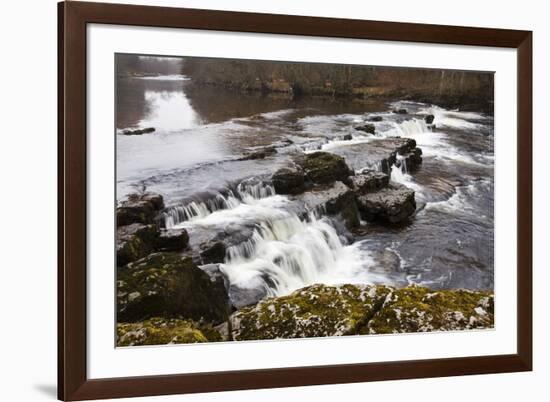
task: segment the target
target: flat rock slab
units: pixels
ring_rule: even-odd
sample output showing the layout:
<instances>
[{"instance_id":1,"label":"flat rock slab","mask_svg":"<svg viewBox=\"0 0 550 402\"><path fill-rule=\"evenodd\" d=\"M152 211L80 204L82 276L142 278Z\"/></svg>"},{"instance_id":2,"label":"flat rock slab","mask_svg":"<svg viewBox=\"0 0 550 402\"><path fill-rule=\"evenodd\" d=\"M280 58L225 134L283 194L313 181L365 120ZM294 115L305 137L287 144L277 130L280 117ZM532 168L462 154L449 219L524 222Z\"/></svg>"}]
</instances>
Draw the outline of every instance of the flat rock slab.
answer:
<instances>
[{"instance_id":1,"label":"flat rock slab","mask_svg":"<svg viewBox=\"0 0 550 402\"><path fill-rule=\"evenodd\" d=\"M416 208L415 195L414 191L402 185L393 184L376 192L364 194L357 197L357 202L362 218L368 221L379 221L393 223L400 223L405 221L415 212Z\"/></svg>"},{"instance_id":2,"label":"flat rock slab","mask_svg":"<svg viewBox=\"0 0 550 402\"><path fill-rule=\"evenodd\" d=\"M348 229L352 229L359 226L358 213L354 192L342 182L336 181L331 185L315 187L307 191L302 194L293 196L292 199L304 205L305 210L314 211L322 215L340 215L343 219Z\"/></svg>"},{"instance_id":3,"label":"flat rock slab","mask_svg":"<svg viewBox=\"0 0 550 402\"><path fill-rule=\"evenodd\" d=\"M379 170L389 174L391 167L396 161L396 155L409 153L416 148L416 142L412 139L406 138L394 137L388 138L374 139L368 142L353 144L347 144L331 149L332 153L342 156L353 170L358 171L365 169Z\"/></svg>"}]
</instances>

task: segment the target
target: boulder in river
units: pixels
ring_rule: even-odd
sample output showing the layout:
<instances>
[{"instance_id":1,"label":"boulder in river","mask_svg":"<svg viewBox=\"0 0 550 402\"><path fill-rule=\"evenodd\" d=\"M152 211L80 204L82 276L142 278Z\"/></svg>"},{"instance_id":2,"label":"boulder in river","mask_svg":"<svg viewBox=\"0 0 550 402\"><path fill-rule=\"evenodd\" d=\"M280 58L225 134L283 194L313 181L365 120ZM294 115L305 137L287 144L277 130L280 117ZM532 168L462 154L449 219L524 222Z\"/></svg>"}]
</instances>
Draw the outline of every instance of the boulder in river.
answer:
<instances>
[{"instance_id":1,"label":"boulder in river","mask_svg":"<svg viewBox=\"0 0 550 402\"><path fill-rule=\"evenodd\" d=\"M201 244L200 249L200 254L201 260L203 264L223 263L225 258L226 252L226 247L225 243L221 240L215 240Z\"/></svg>"},{"instance_id":2,"label":"boulder in river","mask_svg":"<svg viewBox=\"0 0 550 402\"><path fill-rule=\"evenodd\" d=\"M212 281L210 276L195 265L191 258L183 258L175 253L153 253L142 259L119 268L117 278L117 322L131 322L140 321L153 317L180 318L209 322L217 324L227 319L230 308L229 299L223 281L219 280Z\"/></svg>"},{"instance_id":3,"label":"boulder in river","mask_svg":"<svg viewBox=\"0 0 550 402\"><path fill-rule=\"evenodd\" d=\"M157 240L156 245L157 250L162 251L179 251L184 249L187 247L189 240L189 235L185 229L181 228L182 229L163 229L161 230Z\"/></svg>"},{"instance_id":4,"label":"boulder in river","mask_svg":"<svg viewBox=\"0 0 550 402\"><path fill-rule=\"evenodd\" d=\"M416 170L422 163L422 150L419 148L415 148L408 152L399 155L396 159L395 165L398 167L402 167L403 163L405 166L405 171L410 172Z\"/></svg>"},{"instance_id":5,"label":"boulder in river","mask_svg":"<svg viewBox=\"0 0 550 402\"><path fill-rule=\"evenodd\" d=\"M303 171L300 167L296 166L292 166L279 169L273 174L272 178L272 182L274 187L277 194L297 194L305 190L305 176Z\"/></svg>"},{"instance_id":6,"label":"boulder in river","mask_svg":"<svg viewBox=\"0 0 550 402\"><path fill-rule=\"evenodd\" d=\"M349 177L347 183L353 191L357 194L362 194L370 192L374 192L379 190L389 185L389 175L379 171L366 169L358 173L354 176Z\"/></svg>"},{"instance_id":7,"label":"boulder in river","mask_svg":"<svg viewBox=\"0 0 550 402\"><path fill-rule=\"evenodd\" d=\"M252 160L263 159L269 156L273 155L277 153L277 149L274 147L266 147L261 149L249 152L250 153L246 154L241 158L238 160Z\"/></svg>"},{"instance_id":8,"label":"boulder in river","mask_svg":"<svg viewBox=\"0 0 550 402\"><path fill-rule=\"evenodd\" d=\"M369 134L375 134L375 126L372 124L363 124L365 125L357 126L356 125L355 130L362 131Z\"/></svg>"},{"instance_id":9,"label":"boulder in river","mask_svg":"<svg viewBox=\"0 0 550 402\"><path fill-rule=\"evenodd\" d=\"M165 206L161 195L154 193L145 193L143 194L131 194L123 201L120 204L116 211L117 222L117 226L128 225L134 223L141 223L146 224L153 223L157 213Z\"/></svg>"},{"instance_id":10,"label":"boulder in river","mask_svg":"<svg viewBox=\"0 0 550 402\"><path fill-rule=\"evenodd\" d=\"M354 192L340 181L336 181L331 185L319 186L315 187L308 191L294 197L293 199L302 202L307 210L321 211L323 214L334 215L340 215L349 230L359 226L359 215Z\"/></svg>"},{"instance_id":11,"label":"boulder in river","mask_svg":"<svg viewBox=\"0 0 550 402\"><path fill-rule=\"evenodd\" d=\"M428 124L432 124L435 118L436 117L432 114L429 114L425 116L424 119L427 125Z\"/></svg>"},{"instance_id":12,"label":"boulder in river","mask_svg":"<svg viewBox=\"0 0 550 402\"><path fill-rule=\"evenodd\" d=\"M156 131L154 127L147 127L149 128L135 129L126 129L121 132L125 135L140 135L145 134L152 133Z\"/></svg>"},{"instance_id":13,"label":"boulder in river","mask_svg":"<svg viewBox=\"0 0 550 402\"><path fill-rule=\"evenodd\" d=\"M287 296L264 299L255 306L241 309L230 316L230 338L234 340L250 340L288 338L319 337L345 335L419 332L492 328L494 324L493 293L481 291L451 290L433 291L427 288L414 286L398 289L381 285L349 285L329 286L318 284L300 289Z\"/></svg>"},{"instance_id":14,"label":"boulder in river","mask_svg":"<svg viewBox=\"0 0 550 402\"><path fill-rule=\"evenodd\" d=\"M374 122L379 122L383 120L382 116L369 116L367 119L367 121Z\"/></svg>"},{"instance_id":15,"label":"boulder in river","mask_svg":"<svg viewBox=\"0 0 550 402\"><path fill-rule=\"evenodd\" d=\"M405 221L415 212L416 208L415 195L414 191L400 184L391 184L391 185L376 192L363 194L357 197L357 204L362 218L368 221L379 221L393 223L400 223Z\"/></svg>"},{"instance_id":16,"label":"boulder in river","mask_svg":"<svg viewBox=\"0 0 550 402\"><path fill-rule=\"evenodd\" d=\"M316 184L327 184L336 181L344 181L349 176L353 174L353 172L348 166L344 158L338 155L331 153L319 151L308 154L306 154L304 159L301 162L307 179Z\"/></svg>"},{"instance_id":17,"label":"boulder in river","mask_svg":"<svg viewBox=\"0 0 550 402\"><path fill-rule=\"evenodd\" d=\"M117 266L122 266L128 263L139 259L154 251L154 249L159 237L159 233L157 228L154 224L146 225L138 223L117 227L116 245L117 249Z\"/></svg>"},{"instance_id":18,"label":"boulder in river","mask_svg":"<svg viewBox=\"0 0 550 402\"><path fill-rule=\"evenodd\" d=\"M393 110L393 113L398 114L408 114L408 113L407 109L402 108L398 108Z\"/></svg>"}]
</instances>

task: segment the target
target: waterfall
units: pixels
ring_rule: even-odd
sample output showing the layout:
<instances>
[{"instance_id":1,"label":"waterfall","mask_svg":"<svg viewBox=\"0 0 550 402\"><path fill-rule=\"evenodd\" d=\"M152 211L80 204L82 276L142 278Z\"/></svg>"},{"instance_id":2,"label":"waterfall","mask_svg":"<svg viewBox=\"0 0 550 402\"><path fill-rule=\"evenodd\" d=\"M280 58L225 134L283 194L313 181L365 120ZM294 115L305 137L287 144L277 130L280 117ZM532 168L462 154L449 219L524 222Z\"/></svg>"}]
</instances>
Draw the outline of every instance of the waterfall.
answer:
<instances>
[{"instance_id":1,"label":"waterfall","mask_svg":"<svg viewBox=\"0 0 550 402\"><path fill-rule=\"evenodd\" d=\"M420 119L413 119L409 120L406 120L400 123L395 123L394 129L397 133L396 135L403 137L414 137L415 135L425 133L430 131L425 121Z\"/></svg>"},{"instance_id":2,"label":"waterfall","mask_svg":"<svg viewBox=\"0 0 550 402\"><path fill-rule=\"evenodd\" d=\"M213 194L208 194L208 198L201 200L194 200L188 201L181 205L175 206L168 208L163 212L164 224L166 228L171 228L183 222L204 218L216 211L235 208L244 203L251 204L258 200L275 195L274 187L270 184L259 181L258 182L242 181L237 185L235 189L228 188Z\"/></svg>"},{"instance_id":3,"label":"waterfall","mask_svg":"<svg viewBox=\"0 0 550 402\"><path fill-rule=\"evenodd\" d=\"M298 216L287 212L283 218L268 219L259 223L251 239L247 242L231 247L227 250L225 263L221 267L222 272L226 275L230 283L244 289L255 288L264 288L268 296L277 296L287 294L296 289L316 283L333 283L354 282L358 279L356 272L364 265L359 250L350 246L344 246L335 229L326 218L318 218L312 212L306 220L300 220Z\"/></svg>"}]
</instances>

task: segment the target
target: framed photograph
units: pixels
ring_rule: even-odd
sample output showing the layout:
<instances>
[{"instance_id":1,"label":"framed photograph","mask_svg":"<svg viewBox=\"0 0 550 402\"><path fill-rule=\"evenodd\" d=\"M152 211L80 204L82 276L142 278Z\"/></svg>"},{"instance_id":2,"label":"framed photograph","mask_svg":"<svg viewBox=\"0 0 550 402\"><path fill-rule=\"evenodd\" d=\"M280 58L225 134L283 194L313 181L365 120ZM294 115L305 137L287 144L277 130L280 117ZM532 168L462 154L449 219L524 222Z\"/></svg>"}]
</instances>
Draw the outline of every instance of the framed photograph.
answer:
<instances>
[{"instance_id":1,"label":"framed photograph","mask_svg":"<svg viewBox=\"0 0 550 402\"><path fill-rule=\"evenodd\" d=\"M59 3L59 363L58 391L61 401L522 371L532 370L532 32L526 31L199 10L70 1Z\"/></svg>"}]
</instances>

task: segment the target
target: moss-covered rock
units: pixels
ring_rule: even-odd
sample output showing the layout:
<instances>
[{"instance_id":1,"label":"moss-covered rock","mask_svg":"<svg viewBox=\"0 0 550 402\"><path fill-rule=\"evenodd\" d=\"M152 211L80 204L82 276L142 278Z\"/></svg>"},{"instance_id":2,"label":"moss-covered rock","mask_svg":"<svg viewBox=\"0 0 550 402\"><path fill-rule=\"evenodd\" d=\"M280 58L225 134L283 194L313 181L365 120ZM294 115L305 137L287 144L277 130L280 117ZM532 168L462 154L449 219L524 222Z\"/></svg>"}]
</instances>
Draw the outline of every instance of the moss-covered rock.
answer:
<instances>
[{"instance_id":1,"label":"moss-covered rock","mask_svg":"<svg viewBox=\"0 0 550 402\"><path fill-rule=\"evenodd\" d=\"M282 168L278 170L273 174L272 178L272 182L274 187L277 194L297 194L302 192L305 188L305 178L303 170L297 166L289 167Z\"/></svg>"},{"instance_id":2,"label":"moss-covered rock","mask_svg":"<svg viewBox=\"0 0 550 402\"><path fill-rule=\"evenodd\" d=\"M189 235L185 229L181 228L182 229L165 229L161 230L156 243L156 249L160 251L179 251L184 249L187 247L189 240Z\"/></svg>"},{"instance_id":3,"label":"moss-covered rock","mask_svg":"<svg viewBox=\"0 0 550 402\"><path fill-rule=\"evenodd\" d=\"M161 195L154 193L145 193L141 194L129 194L125 200L121 202L116 212L117 226L129 225L133 223L137 223L148 224L153 223L157 214L164 206L163 198Z\"/></svg>"},{"instance_id":4,"label":"moss-covered rock","mask_svg":"<svg viewBox=\"0 0 550 402\"><path fill-rule=\"evenodd\" d=\"M345 285L333 287L317 284L296 291L288 296L266 299L259 302L256 306L241 309L230 317L231 336L235 340L245 340L287 338L315 337L347 335L356 333L357 328L364 326L370 317L377 311L378 305L382 304L391 289L383 286L363 286Z\"/></svg>"},{"instance_id":5,"label":"moss-covered rock","mask_svg":"<svg viewBox=\"0 0 550 402\"><path fill-rule=\"evenodd\" d=\"M343 157L327 152L318 151L313 153L307 154L301 163L307 178L312 182L318 184L324 184L331 183L335 181L345 181L347 177L353 174Z\"/></svg>"},{"instance_id":6,"label":"moss-covered rock","mask_svg":"<svg viewBox=\"0 0 550 402\"><path fill-rule=\"evenodd\" d=\"M373 334L392 333L440 331L491 328L494 324L494 298L492 292L461 290L445 290L433 291L427 288L415 286L395 290L388 294L381 308L360 332Z\"/></svg>"},{"instance_id":7,"label":"moss-covered rock","mask_svg":"<svg viewBox=\"0 0 550 402\"><path fill-rule=\"evenodd\" d=\"M155 317L144 321L135 323L117 323L117 347L129 346L152 345L173 344L194 343L213 342L223 340L220 333L211 326L202 326L190 320L170 319Z\"/></svg>"},{"instance_id":8,"label":"moss-covered rock","mask_svg":"<svg viewBox=\"0 0 550 402\"><path fill-rule=\"evenodd\" d=\"M146 225L138 223L134 223L126 226L122 226L117 229L117 266L122 266L139 259L154 251L156 245L159 237L159 233L157 228L154 224Z\"/></svg>"},{"instance_id":9,"label":"moss-covered rock","mask_svg":"<svg viewBox=\"0 0 550 402\"><path fill-rule=\"evenodd\" d=\"M285 338L317 337L347 335L459 330L491 328L494 322L493 297L491 292L461 290L451 290L433 291L424 287L413 286L397 289L381 285L341 285L337 286L313 285L296 291L288 296L263 300L253 307L243 308L232 315L229 320L229 337L235 340L251 340Z\"/></svg>"},{"instance_id":10,"label":"moss-covered rock","mask_svg":"<svg viewBox=\"0 0 550 402\"><path fill-rule=\"evenodd\" d=\"M195 265L191 258L184 258L174 253L156 253L118 269L117 282L117 318L119 322L130 322L143 320L154 316L190 319L215 323L220 323L226 319L230 310L229 298L222 279L212 280L210 276Z\"/></svg>"}]
</instances>

